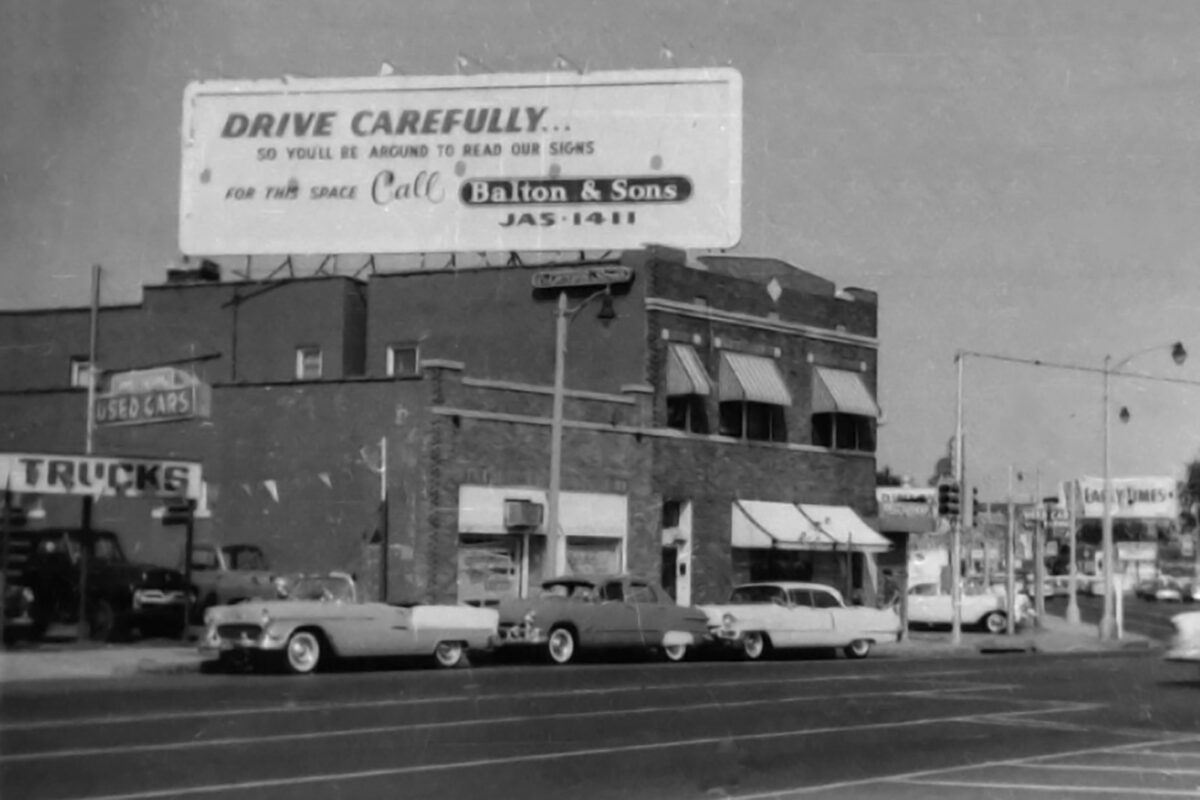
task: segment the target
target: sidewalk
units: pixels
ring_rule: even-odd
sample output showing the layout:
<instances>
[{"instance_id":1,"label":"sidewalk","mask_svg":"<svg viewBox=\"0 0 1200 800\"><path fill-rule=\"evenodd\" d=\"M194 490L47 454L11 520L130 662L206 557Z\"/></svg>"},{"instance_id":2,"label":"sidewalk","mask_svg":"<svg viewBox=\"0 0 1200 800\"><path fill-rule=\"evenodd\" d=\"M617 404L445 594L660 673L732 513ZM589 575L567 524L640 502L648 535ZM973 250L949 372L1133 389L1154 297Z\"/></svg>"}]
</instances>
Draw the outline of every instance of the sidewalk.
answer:
<instances>
[{"instance_id":1,"label":"sidewalk","mask_svg":"<svg viewBox=\"0 0 1200 800\"><path fill-rule=\"evenodd\" d=\"M0 650L0 684L22 681L108 678L148 673L197 673L210 657L202 655L193 644L160 640L130 644L112 644L78 643L62 637L32 646L22 646ZM1011 636L963 632L960 645L952 644L950 631L910 632L906 641L876 644L871 657L902 658L1019 653L1065 653L1110 652L1153 647L1155 643L1146 637L1127 632L1120 642L1100 642L1096 625L1070 625L1064 618L1048 615L1041 629L1026 628Z\"/></svg>"}]
</instances>

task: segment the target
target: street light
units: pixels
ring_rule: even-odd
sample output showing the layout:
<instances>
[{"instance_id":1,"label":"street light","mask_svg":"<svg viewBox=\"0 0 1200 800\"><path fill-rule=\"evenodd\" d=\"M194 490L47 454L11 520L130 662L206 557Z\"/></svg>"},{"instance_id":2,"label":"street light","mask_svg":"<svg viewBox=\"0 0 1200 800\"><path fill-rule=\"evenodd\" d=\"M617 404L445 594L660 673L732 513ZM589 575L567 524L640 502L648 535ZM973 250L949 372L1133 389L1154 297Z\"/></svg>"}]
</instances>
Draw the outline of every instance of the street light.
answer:
<instances>
[{"instance_id":1,"label":"street light","mask_svg":"<svg viewBox=\"0 0 1200 800\"><path fill-rule=\"evenodd\" d=\"M1104 590L1103 611L1099 629L1099 639L1107 641L1115 638L1114 619L1114 554L1111 485L1110 436L1110 377L1137 356L1160 349L1162 344L1132 353L1112 366L1112 356L1105 355L1103 371L1103 422L1104 426L1103 447L1104 468L1103 473L1102 547L1104 566L1103 582ZM1171 347L1171 356L1175 364L1182 365L1186 359L1187 352L1182 343L1177 341ZM1121 422L1129 421L1129 413L1127 408L1121 408Z\"/></svg>"},{"instance_id":2,"label":"street light","mask_svg":"<svg viewBox=\"0 0 1200 800\"><path fill-rule=\"evenodd\" d=\"M565 538L559 528L559 515L562 460L562 447L565 387L564 386L568 325L575 315L597 297L603 299L597 318L607 323L616 317L610 284L592 294L574 307L568 307L566 291L560 291L555 315L556 321L555 365L551 435L550 481L547 514L547 550L543 564L544 577L548 579L564 574L566 570L566 557Z\"/></svg>"}]
</instances>

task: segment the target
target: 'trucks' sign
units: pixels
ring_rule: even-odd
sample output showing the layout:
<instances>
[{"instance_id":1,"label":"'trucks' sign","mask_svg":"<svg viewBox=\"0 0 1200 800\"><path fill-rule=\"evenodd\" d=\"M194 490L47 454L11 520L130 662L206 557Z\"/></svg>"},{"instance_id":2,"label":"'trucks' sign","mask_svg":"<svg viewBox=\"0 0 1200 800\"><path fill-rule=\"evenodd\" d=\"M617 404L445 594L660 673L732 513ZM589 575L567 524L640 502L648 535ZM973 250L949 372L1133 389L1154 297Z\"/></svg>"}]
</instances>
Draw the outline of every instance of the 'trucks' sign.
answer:
<instances>
[{"instance_id":1,"label":"'trucks' sign","mask_svg":"<svg viewBox=\"0 0 1200 800\"><path fill-rule=\"evenodd\" d=\"M144 496L200 499L202 476L200 463L179 460L17 453L0 455L0 486L19 493L44 494L62 494L99 497L106 496Z\"/></svg>"}]
</instances>

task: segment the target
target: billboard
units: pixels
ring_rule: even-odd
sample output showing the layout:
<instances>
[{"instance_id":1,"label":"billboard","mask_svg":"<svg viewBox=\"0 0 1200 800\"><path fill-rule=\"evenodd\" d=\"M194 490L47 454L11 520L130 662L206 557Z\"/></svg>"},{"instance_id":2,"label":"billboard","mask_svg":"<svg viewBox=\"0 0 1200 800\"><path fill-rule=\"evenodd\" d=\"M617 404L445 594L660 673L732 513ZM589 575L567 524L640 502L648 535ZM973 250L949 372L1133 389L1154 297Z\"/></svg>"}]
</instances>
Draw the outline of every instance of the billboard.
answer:
<instances>
[{"instance_id":1,"label":"billboard","mask_svg":"<svg viewBox=\"0 0 1200 800\"><path fill-rule=\"evenodd\" d=\"M589 73L549 73L192 82L184 94L180 222L180 250L193 255L629 249L653 243L695 248L728 248L741 236L742 80L734 68Z\"/></svg>"},{"instance_id":2,"label":"billboard","mask_svg":"<svg viewBox=\"0 0 1200 800\"><path fill-rule=\"evenodd\" d=\"M1167 476L1111 478L1112 490L1110 497L1112 517L1122 519L1176 519L1179 512L1175 478ZM1088 518L1102 518L1104 511L1104 482L1102 478L1085 477L1078 481L1082 505L1082 516Z\"/></svg>"}]
</instances>

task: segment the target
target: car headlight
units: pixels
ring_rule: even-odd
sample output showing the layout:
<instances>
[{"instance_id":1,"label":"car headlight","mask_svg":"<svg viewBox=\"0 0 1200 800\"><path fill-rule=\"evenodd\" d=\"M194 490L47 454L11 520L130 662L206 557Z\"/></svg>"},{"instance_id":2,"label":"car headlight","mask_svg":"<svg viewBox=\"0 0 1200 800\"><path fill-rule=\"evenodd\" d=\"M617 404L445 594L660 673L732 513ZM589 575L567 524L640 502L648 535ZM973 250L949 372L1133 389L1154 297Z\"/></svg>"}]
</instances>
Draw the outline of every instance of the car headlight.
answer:
<instances>
[{"instance_id":1,"label":"car headlight","mask_svg":"<svg viewBox=\"0 0 1200 800\"><path fill-rule=\"evenodd\" d=\"M285 598L288 594L288 583L285 577L278 577L273 580L276 593L280 598Z\"/></svg>"},{"instance_id":2,"label":"car headlight","mask_svg":"<svg viewBox=\"0 0 1200 800\"><path fill-rule=\"evenodd\" d=\"M722 625L727 628L732 628L735 624L737 620L731 613L726 613L722 618Z\"/></svg>"}]
</instances>

